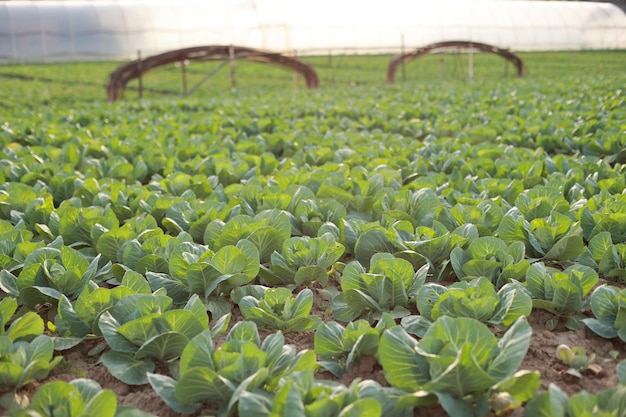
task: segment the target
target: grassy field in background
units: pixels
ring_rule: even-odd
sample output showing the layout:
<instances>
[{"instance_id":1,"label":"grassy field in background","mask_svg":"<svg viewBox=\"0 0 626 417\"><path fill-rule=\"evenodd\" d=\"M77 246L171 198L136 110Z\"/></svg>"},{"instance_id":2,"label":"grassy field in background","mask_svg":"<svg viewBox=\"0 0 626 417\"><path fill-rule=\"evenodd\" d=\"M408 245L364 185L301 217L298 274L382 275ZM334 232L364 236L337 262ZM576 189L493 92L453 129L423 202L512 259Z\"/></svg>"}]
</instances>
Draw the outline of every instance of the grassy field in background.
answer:
<instances>
[{"instance_id":1,"label":"grassy field in background","mask_svg":"<svg viewBox=\"0 0 626 417\"><path fill-rule=\"evenodd\" d=\"M79 101L107 101L106 87L110 73L123 62L80 62L73 63L18 64L0 65L0 108L8 109L26 106L31 108L39 104L56 104ZM519 53L525 65L525 78L529 80L574 78L617 74L626 72L626 53L622 51L587 52L563 52ZM314 67L318 74L321 90L355 86L384 87L388 62L393 57L386 55L360 56L356 55L300 57L300 59ZM468 53L447 53L425 56L406 65L404 78L400 66L396 74L396 84L403 88L416 88L434 83L468 83ZM237 94L256 94L268 91L287 92L294 89L293 73L280 68L250 62L236 61ZM147 73L144 79L145 98L178 97L182 96L182 80L180 66L168 65ZM478 83L490 83L515 78L515 69L503 59L492 54L474 53L473 82ZM230 69L226 65L194 92L193 98L212 97L225 93L230 94ZM188 67L188 88L190 89L218 66L219 62L192 62ZM138 98L138 81L129 82L125 99L130 100ZM307 89L301 76L296 85L297 90Z\"/></svg>"}]
</instances>

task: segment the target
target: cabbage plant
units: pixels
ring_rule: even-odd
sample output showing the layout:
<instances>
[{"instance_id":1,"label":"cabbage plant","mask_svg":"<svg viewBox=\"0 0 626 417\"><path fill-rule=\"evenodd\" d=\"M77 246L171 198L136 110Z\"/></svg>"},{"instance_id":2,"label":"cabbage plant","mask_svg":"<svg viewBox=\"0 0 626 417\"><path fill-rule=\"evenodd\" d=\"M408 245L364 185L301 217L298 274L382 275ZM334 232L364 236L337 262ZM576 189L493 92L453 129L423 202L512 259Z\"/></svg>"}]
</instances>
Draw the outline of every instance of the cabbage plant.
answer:
<instances>
[{"instance_id":1,"label":"cabbage plant","mask_svg":"<svg viewBox=\"0 0 626 417\"><path fill-rule=\"evenodd\" d=\"M338 323L333 321L322 324L315 333L314 343L315 351L319 357L318 363L325 369L340 378L345 374L350 372L351 365L358 361L360 357L367 355L376 356L378 352L379 340L383 331L396 325L394 319L387 313L383 313L380 321L373 328L365 319L350 322L345 328Z\"/></svg>"},{"instance_id":2,"label":"cabbage plant","mask_svg":"<svg viewBox=\"0 0 626 417\"><path fill-rule=\"evenodd\" d=\"M573 317L588 305L588 300L584 299L597 283L599 279L597 272L587 266L575 264L562 271L548 267L541 261L532 265L528 270L526 276L526 287L533 301L533 306L546 310L558 316L569 316ZM575 326L571 319L568 326Z\"/></svg>"},{"instance_id":3,"label":"cabbage plant","mask_svg":"<svg viewBox=\"0 0 626 417\"><path fill-rule=\"evenodd\" d=\"M595 269L605 277L615 279L622 282L626 281L626 243L621 243L613 244L611 231L604 231L598 233L592 238L579 259L580 263Z\"/></svg>"},{"instance_id":4,"label":"cabbage plant","mask_svg":"<svg viewBox=\"0 0 626 417\"><path fill-rule=\"evenodd\" d=\"M590 297L590 303L594 318L587 318L582 320L588 328L600 336L609 339L617 337L626 342L626 290L611 286L604 285L595 289Z\"/></svg>"},{"instance_id":5,"label":"cabbage plant","mask_svg":"<svg viewBox=\"0 0 626 417\"><path fill-rule=\"evenodd\" d=\"M384 370L386 378L392 385L408 393L399 400L398 407L409 407L432 404L438 401L451 416L485 416L491 408L496 412L518 406L532 398L540 383L538 372L517 371L528 349L532 330L525 317L520 317L499 339L491 333L487 326L471 318L456 318L443 316L433 323L420 341L416 341L400 326L385 331L381 338L379 349L379 360Z\"/></svg>"},{"instance_id":6,"label":"cabbage plant","mask_svg":"<svg viewBox=\"0 0 626 417\"><path fill-rule=\"evenodd\" d=\"M192 338L208 329L208 316L204 307L198 296L193 295L183 309L172 309L172 299L164 295L164 291L160 290L152 294L132 294L123 298L110 310L104 312L99 316L98 323L100 330L111 350L104 353L100 359L114 377L129 385L140 385L147 382L146 373L155 370L155 361L165 362L177 359Z\"/></svg>"},{"instance_id":7,"label":"cabbage plant","mask_svg":"<svg viewBox=\"0 0 626 417\"><path fill-rule=\"evenodd\" d=\"M232 415L237 409L240 398L246 392L262 393L276 391L282 378L294 372L305 371L313 371L315 367L315 352L308 350L297 352L293 345L286 345L281 332L271 334L261 343L257 328L253 322L245 321L236 324L229 332L224 343L217 348L209 331L203 331L191 340L185 347L181 356L177 380L164 375L149 373L148 378L153 388L172 409L181 413L194 413L203 403L218 406L218 415Z\"/></svg>"},{"instance_id":8,"label":"cabbage plant","mask_svg":"<svg viewBox=\"0 0 626 417\"><path fill-rule=\"evenodd\" d=\"M4 298L0 303L0 392L14 391L32 381L45 379L51 370L61 362L62 356L53 357L54 345L52 338L43 334L44 330L43 319L34 312L27 312L19 317L14 316L17 309L17 301L12 298ZM4 327L10 323L8 330Z\"/></svg>"},{"instance_id":9,"label":"cabbage plant","mask_svg":"<svg viewBox=\"0 0 626 417\"><path fill-rule=\"evenodd\" d=\"M13 407L5 416L10 417L55 417L59 416L70 417L88 416L93 417L155 417L151 414L143 412L132 407L118 406L116 397L114 392L108 389L104 389L95 381L84 378L79 378L69 382L55 381L44 384L36 392L27 408Z\"/></svg>"},{"instance_id":10,"label":"cabbage plant","mask_svg":"<svg viewBox=\"0 0 626 417\"><path fill-rule=\"evenodd\" d=\"M276 329L285 332L303 332L316 330L322 320L317 316L309 316L313 305L313 292L306 288L302 290L294 297L292 291L284 287L276 287L274 288L265 288L259 296L247 295L237 301L241 312L245 319L250 320L261 326L272 329Z\"/></svg>"},{"instance_id":11,"label":"cabbage plant","mask_svg":"<svg viewBox=\"0 0 626 417\"><path fill-rule=\"evenodd\" d=\"M409 300L415 297L419 288L425 283L429 267L426 265L416 272L410 262L387 253L378 253L371 258L371 268L367 272L360 262L354 261L348 264L344 269L341 281L341 287L342 293L333 298L333 315L338 320L348 322L353 320L364 314L373 319L378 319L384 311L396 318L408 315Z\"/></svg>"},{"instance_id":12,"label":"cabbage plant","mask_svg":"<svg viewBox=\"0 0 626 417\"><path fill-rule=\"evenodd\" d=\"M427 283L417 291L416 302L420 315L416 316L409 316L402 319L402 326L408 331L420 337L426 332L432 322L445 315L452 317L469 317L486 324L495 325L510 326L521 316L529 316L533 307L532 301L522 284L516 281L506 284L497 292L490 280L484 277L480 277L474 280L457 282L447 287L434 283Z\"/></svg>"},{"instance_id":13,"label":"cabbage plant","mask_svg":"<svg viewBox=\"0 0 626 417\"><path fill-rule=\"evenodd\" d=\"M281 252L274 252L271 256L270 266L261 265L259 275L267 282L273 284L309 284L317 281L323 284L327 283L334 264L344 253L345 249L343 245L337 242L334 236L330 233L325 233L318 237L293 237L288 239L283 243Z\"/></svg>"},{"instance_id":14,"label":"cabbage plant","mask_svg":"<svg viewBox=\"0 0 626 417\"><path fill-rule=\"evenodd\" d=\"M465 249L457 247L450 252L450 260L455 273L458 279L471 279L481 277L486 277L499 288L512 280L522 281L530 264L525 257L525 248L523 243L515 242L508 244L502 239L491 236L484 236L472 240Z\"/></svg>"}]
</instances>

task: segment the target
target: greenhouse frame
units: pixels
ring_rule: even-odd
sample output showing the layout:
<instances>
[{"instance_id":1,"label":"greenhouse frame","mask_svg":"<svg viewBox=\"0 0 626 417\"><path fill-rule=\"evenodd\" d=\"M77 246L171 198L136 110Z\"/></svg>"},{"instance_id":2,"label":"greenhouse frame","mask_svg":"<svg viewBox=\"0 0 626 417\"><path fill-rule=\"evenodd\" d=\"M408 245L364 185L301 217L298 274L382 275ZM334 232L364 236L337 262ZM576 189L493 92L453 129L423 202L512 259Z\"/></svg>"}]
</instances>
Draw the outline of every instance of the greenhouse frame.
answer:
<instances>
[{"instance_id":1,"label":"greenhouse frame","mask_svg":"<svg viewBox=\"0 0 626 417\"><path fill-rule=\"evenodd\" d=\"M585 2L502 0L446 0L437 2L420 0L391 0L379 2L320 0L308 3L286 0L183 0L176 2L157 0L108 0L28 1L0 1L0 63L28 62L135 59L139 50L144 57L174 49L204 45L236 45L298 55L361 53L394 53L436 42L455 40L481 42L516 51L626 49L626 12L612 3Z\"/></svg>"}]
</instances>

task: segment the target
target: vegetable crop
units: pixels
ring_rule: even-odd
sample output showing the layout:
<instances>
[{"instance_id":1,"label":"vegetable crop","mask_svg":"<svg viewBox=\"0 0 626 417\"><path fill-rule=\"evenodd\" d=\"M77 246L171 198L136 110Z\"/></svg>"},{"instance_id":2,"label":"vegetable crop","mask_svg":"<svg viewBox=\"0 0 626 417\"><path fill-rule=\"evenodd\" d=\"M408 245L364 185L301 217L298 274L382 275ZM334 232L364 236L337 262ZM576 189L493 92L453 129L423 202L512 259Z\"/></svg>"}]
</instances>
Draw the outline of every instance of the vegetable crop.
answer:
<instances>
[{"instance_id":1,"label":"vegetable crop","mask_svg":"<svg viewBox=\"0 0 626 417\"><path fill-rule=\"evenodd\" d=\"M250 90L184 99L165 97L105 104L98 98L62 100L63 93L43 103L33 95L14 93L24 101L17 107L6 95L19 77L3 79L0 101L0 365L1 406L11 415L44 415L51 406L72 409L67 415L91 414L98 404L113 404L111 375L138 391L154 390L175 414L210 413L222 416L411 416L415 407L441 407L450 415L504 414L531 401L527 412L574 416L578 410L622 411L623 380L603 393L564 396L556 387L542 393L552 373L519 370L533 338L550 331L533 319L533 313L567 319L566 328L585 326L616 344L625 339L623 280L625 276L626 214L625 103L622 73L542 74L536 65L527 79L492 78L478 84L448 80L373 87L354 72L354 85L314 91ZM71 360L80 354L106 375L97 384L78 378L71 383L48 383L49 377L73 372ZM610 371L616 364L587 348ZM116 415L142 415L117 404ZM17 65L6 72L26 71Z\"/></svg>"}]
</instances>

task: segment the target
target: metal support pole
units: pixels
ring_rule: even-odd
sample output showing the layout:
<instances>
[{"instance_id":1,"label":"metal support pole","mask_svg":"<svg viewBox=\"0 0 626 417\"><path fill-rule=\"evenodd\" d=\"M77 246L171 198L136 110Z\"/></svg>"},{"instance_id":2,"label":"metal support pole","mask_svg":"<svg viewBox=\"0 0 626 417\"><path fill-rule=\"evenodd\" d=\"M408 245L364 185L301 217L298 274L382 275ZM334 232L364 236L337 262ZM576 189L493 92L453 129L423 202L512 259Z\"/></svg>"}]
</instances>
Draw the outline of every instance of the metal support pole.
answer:
<instances>
[{"instance_id":1,"label":"metal support pole","mask_svg":"<svg viewBox=\"0 0 626 417\"><path fill-rule=\"evenodd\" d=\"M293 90L296 91L297 91L298 87L298 73L294 65L293 69L292 74L292 80ZM293 58L296 59L297 59L297 50L294 49L292 53Z\"/></svg>"},{"instance_id":2,"label":"metal support pole","mask_svg":"<svg viewBox=\"0 0 626 417\"><path fill-rule=\"evenodd\" d=\"M468 54L468 73L469 81L472 82L473 80L474 75L473 58L473 51L470 43L470 48Z\"/></svg>"},{"instance_id":3,"label":"metal support pole","mask_svg":"<svg viewBox=\"0 0 626 417\"><path fill-rule=\"evenodd\" d=\"M402 68L401 66L402 72L402 79L403 85L406 81L406 64L404 60L402 60ZM402 33L401 38L401 53L403 57L405 53L405 38L404 33Z\"/></svg>"},{"instance_id":4,"label":"metal support pole","mask_svg":"<svg viewBox=\"0 0 626 417\"><path fill-rule=\"evenodd\" d=\"M230 44L229 51L230 68L231 88L231 92L235 93L237 89L236 82L235 61L235 55L234 46Z\"/></svg>"},{"instance_id":5,"label":"metal support pole","mask_svg":"<svg viewBox=\"0 0 626 417\"><path fill-rule=\"evenodd\" d=\"M444 77L444 54L440 54L440 58L439 63L440 63L439 68L439 77L442 81Z\"/></svg>"},{"instance_id":6,"label":"metal support pole","mask_svg":"<svg viewBox=\"0 0 626 417\"><path fill-rule=\"evenodd\" d=\"M143 98L143 86L142 67L141 52L139 49L137 52L137 58L138 76L139 98Z\"/></svg>"},{"instance_id":7,"label":"metal support pole","mask_svg":"<svg viewBox=\"0 0 626 417\"><path fill-rule=\"evenodd\" d=\"M186 61L182 59L181 64L182 83L183 91L183 96L186 96L188 91L187 84L187 82Z\"/></svg>"}]
</instances>

